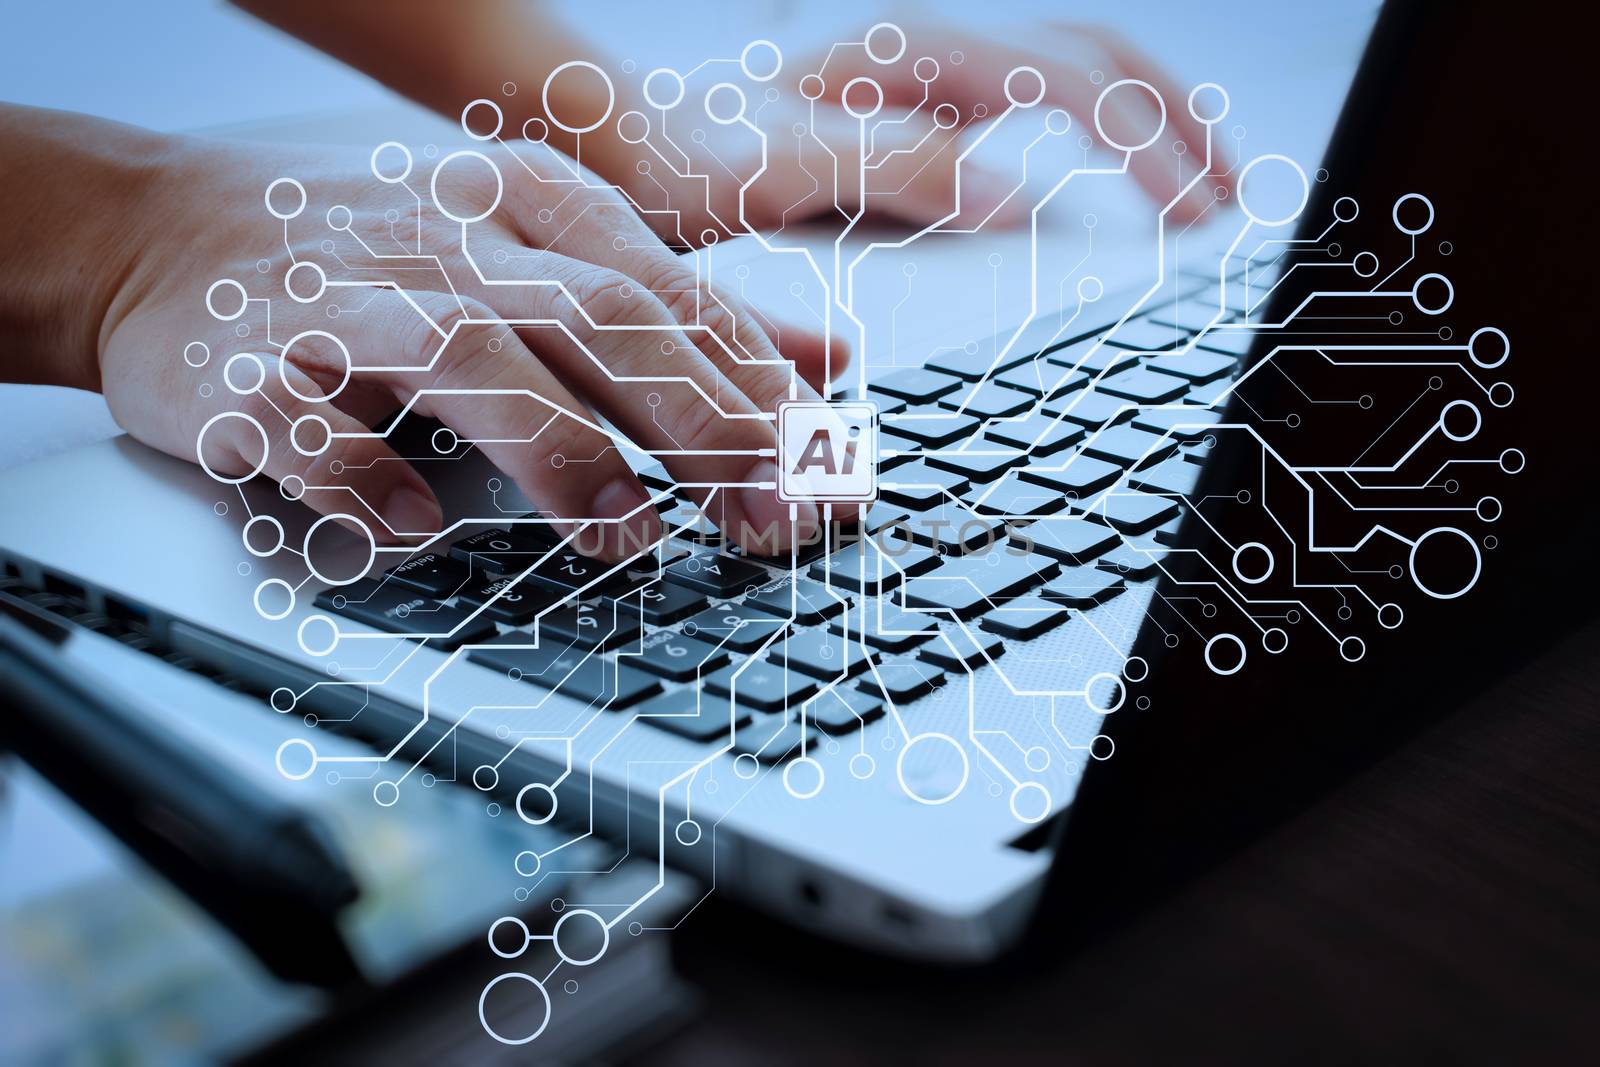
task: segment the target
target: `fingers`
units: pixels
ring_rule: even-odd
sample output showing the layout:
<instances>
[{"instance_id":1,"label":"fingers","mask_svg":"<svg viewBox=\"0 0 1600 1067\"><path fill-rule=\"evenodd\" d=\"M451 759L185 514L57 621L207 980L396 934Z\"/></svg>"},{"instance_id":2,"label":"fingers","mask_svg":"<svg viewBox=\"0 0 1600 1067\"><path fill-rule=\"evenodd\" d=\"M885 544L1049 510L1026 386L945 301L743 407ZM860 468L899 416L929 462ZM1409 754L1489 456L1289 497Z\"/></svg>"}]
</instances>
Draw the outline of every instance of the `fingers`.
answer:
<instances>
[{"instance_id":1,"label":"fingers","mask_svg":"<svg viewBox=\"0 0 1600 1067\"><path fill-rule=\"evenodd\" d=\"M281 484L285 497L298 498L321 515L340 516L340 523L352 529L366 527L378 543L397 543L438 532L443 516L435 496L419 474L364 425L324 399L324 388L300 369L269 354L247 357L261 366L260 385L236 399L235 412L243 418L225 418L215 424L223 433L200 433L196 447L201 461L210 468L239 475L256 469ZM235 372L232 379L247 385L254 382L252 366Z\"/></svg>"},{"instance_id":2,"label":"fingers","mask_svg":"<svg viewBox=\"0 0 1600 1067\"><path fill-rule=\"evenodd\" d=\"M838 380L850 364L851 352L843 338L772 317L757 307L750 306L750 312L782 357L792 362L804 381L820 394L826 382Z\"/></svg>"},{"instance_id":3,"label":"fingers","mask_svg":"<svg viewBox=\"0 0 1600 1067\"><path fill-rule=\"evenodd\" d=\"M578 550L612 560L636 555L658 541L661 528L647 492L592 414L485 304L447 294L380 292L360 312L355 331L344 338L361 373L382 377L417 413L437 417L453 430L458 442L480 448L564 534L575 531ZM316 360L319 354L314 346L298 358Z\"/></svg>"},{"instance_id":4,"label":"fingers","mask_svg":"<svg viewBox=\"0 0 1600 1067\"><path fill-rule=\"evenodd\" d=\"M655 456L703 503L727 536L748 551L766 553L785 550L819 521L813 504L791 505L776 498L776 439L771 414L724 374L686 334L679 321L642 281L619 272L549 252L531 255L525 247L499 269L521 269L533 278L481 290L502 316L531 327L521 332L543 360L632 440ZM787 393L792 372L762 335L759 373L772 376L749 389L760 394Z\"/></svg>"}]
</instances>

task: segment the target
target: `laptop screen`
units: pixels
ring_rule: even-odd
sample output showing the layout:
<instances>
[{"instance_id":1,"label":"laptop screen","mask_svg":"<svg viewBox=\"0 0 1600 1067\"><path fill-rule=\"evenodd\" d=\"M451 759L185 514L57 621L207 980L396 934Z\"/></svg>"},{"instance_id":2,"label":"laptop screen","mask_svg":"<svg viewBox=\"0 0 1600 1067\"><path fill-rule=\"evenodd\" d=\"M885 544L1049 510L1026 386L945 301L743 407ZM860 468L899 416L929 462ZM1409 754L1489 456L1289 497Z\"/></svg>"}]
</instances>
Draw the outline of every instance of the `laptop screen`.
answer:
<instances>
[{"instance_id":1,"label":"laptop screen","mask_svg":"<svg viewBox=\"0 0 1600 1067\"><path fill-rule=\"evenodd\" d=\"M1446 6L1391 4L1381 14L1293 240L1247 251L1279 258L1281 283L1244 320L1258 323L1248 365L1225 409L1204 473L1133 654L1150 668L1106 726L1116 754L1090 767L1066 826L1054 892L1072 897L1092 888L1128 903L1215 857L1521 662L1592 611L1594 580L1585 563L1597 516L1583 417L1600 382L1574 323L1589 284L1571 214L1582 202L1578 171L1566 158L1579 61L1524 8L1484 3Z\"/></svg>"}]
</instances>

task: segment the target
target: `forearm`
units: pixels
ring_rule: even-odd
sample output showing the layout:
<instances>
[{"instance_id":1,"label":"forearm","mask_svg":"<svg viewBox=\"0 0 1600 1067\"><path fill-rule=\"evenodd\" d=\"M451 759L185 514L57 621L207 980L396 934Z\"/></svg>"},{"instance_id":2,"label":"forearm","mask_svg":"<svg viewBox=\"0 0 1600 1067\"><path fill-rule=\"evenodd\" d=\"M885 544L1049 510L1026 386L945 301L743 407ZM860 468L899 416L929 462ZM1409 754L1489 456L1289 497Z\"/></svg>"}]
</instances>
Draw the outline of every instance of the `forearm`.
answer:
<instances>
[{"instance_id":1,"label":"forearm","mask_svg":"<svg viewBox=\"0 0 1600 1067\"><path fill-rule=\"evenodd\" d=\"M100 332L122 282L134 270L149 222L142 207L152 177L170 150L170 139L134 128L70 113L0 104L0 199L6 206L7 224L0 228L0 376L9 381L99 389Z\"/></svg>"},{"instance_id":2,"label":"forearm","mask_svg":"<svg viewBox=\"0 0 1600 1067\"><path fill-rule=\"evenodd\" d=\"M502 139L520 140L525 120L543 115L542 90L548 74L569 60L588 60L609 71L613 68L599 48L535 0L476 0L466 3L442 3L437 0L349 0L331 4L324 0L233 0L239 7L361 70L398 92L454 120L470 100L487 97L499 105L506 116ZM631 175L633 156L615 133L614 118L637 104L631 89L612 80L616 98L610 123L582 137L581 152L577 136L551 125L548 142L616 183ZM597 120L605 107L604 86L591 72L576 71L555 81L550 106L575 127ZM518 88L512 97L500 91L508 81Z\"/></svg>"}]
</instances>

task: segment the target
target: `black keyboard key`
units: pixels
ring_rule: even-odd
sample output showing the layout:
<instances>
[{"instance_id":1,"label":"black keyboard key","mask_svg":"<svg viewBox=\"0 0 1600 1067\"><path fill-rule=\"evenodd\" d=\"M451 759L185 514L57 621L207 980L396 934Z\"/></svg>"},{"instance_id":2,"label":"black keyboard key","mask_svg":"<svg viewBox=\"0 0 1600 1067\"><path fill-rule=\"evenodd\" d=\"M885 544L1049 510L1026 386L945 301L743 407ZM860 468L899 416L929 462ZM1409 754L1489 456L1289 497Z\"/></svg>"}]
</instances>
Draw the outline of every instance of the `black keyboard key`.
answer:
<instances>
[{"instance_id":1,"label":"black keyboard key","mask_svg":"<svg viewBox=\"0 0 1600 1067\"><path fill-rule=\"evenodd\" d=\"M1031 552L1047 556L1070 566L1088 564L1120 543L1119 534L1101 524L1089 522L1081 515L1048 518L1034 523L1025 529L1012 531L1013 542L1026 546Z\"/></svg>"},{"instance_id":2,"label":"black keyboard key","mask_svg":"<svg viewBox=\"0 0 1600 1067\"><path fill-rule=\"evenodd\" d=\"M1091 375L1082 370L1071 370L1044 359L1023 364L993 379L996 385L1018 391L1035 398L1056 398L1086 386L1091 379Z\"/></svg>"},{"instance_id":3,"label":"black keyboard key","mask_svg":"<svg viewBox=\"0 0 1600 1067\"><path fill-rule=\"evenodd\" d=\"M472 618L469 611L445 605L392 581L363 580L324 591L315 599L318 606L385 632L415 637L439 648L453 648L459 645L476 643L493 636L496 631L493 622L482 615Z\"/></svg>"},{"instance_id":4,"label":"black keyboard key","mask_svg":"<svg viewBox=\"0 0 1600 1067\"><path fill-rule=\"evenodd\" d=\"M1032 465L1019 471L1019 476L1024 480L1058 491L1073 500L1081 499L1114 483L1122 476L1122 469L1116 465L1077 453L1063 461Z\"/></svg>"},{"instance_id":5,"label":"black keyboard key","mask_svg":"<svg viewBox=\"0 0 1600 1067\"><path fill-rule=\"evenodd\" d=\"M901 582L906 574L922 573L938 564L939 556L930 550L893 537L879 541L858 541L822 561L812 564L807 574L814 580L830 584L836 589L846 593L861 592L872 595L894 588Z\"/></svg>"},{"instance_id":6,"label":"black keyboard key","mask_svg":"<svg viewBox=\"0 0 1600 1067\"><path fill-rule=\"evenodd\" d=\"M938 406L945 409L975 415L984 420L1009 417L1023 413L1033 407L1036 398L992 382L986 382L975 386L965 385L959 390L939 400Z\"/></svg>"},{"instance_id":7,"label":"black keyboard key","mask_svg":"<svg viewBox=\"0 0 1600 1067\"><path fill-rule=\"evenodd\" d=\"M1203 383L1212 381L1232 374L1237 367L1237 360L1231 356L1193 348L1188 351L1153 357L1145 363L1151 372L1171 375L1191 383Z\"/></svg>"},{"instance_id":8,"label":"black keyboard key","mask_svg":"<svg viewBox=\"0 0 1600 1067\"><path fill-rule=\"evenodd\" d=\"M1154 466L1129 475L1128 482L1130 487L1147 492L1171 496L1185 496L1194 489L1199 479L1200 470L1196 465L1186 462L1182 457L1174 456Z\"/></svg>"},{"instance_id":9,"label":"black keyboard key","mask_svg":"<svg viewBox=\"0 0 1600 1067\"><path fill-rule=\"evenodd\" d=\"M438 553L428 553L408 559L387 572L394 579L419 592L436 599L448 599L464 589L471 579L471 569L463 562Z\"/></svg>"},{"instance_id":10,"label":"black keyboard key","mask_svg":"<svg viewBox=\"0 0 1600 1067\"><path fill-rule=\"evenodd\" d=\"M822 693L805 707L806 718L824 733L837 736L850 733L884 716L884 707L882 698L860 690L834 687Z\"/></svg>"},{"instance_id":11,"label":"black keyboard key","mask_svg":"<svg viewBox=\"0 0 1600 1067\"><path fill-rule=\"evenodd\" d=\"M1038 594L1042 597L1077 609L1088 609L1111 599L1123 591L1124 583L1118 575L1093 567L1074 567L1064 569L1061 574L1043 587Z\"/></svg>"},{"instance_id":12,"label":"black keyboard key","mask_svg":"<svg viewBox=\"0 0 1600 1067\"><path fill-rule=\"evenodd\" d=\"M567 549L561 549L539 561L524 579L560 593L576 592L585 597L613 594L627 588L632 580L622 570L603 579L602 575L616 568L616 564L588 557Z\"/></svg>"},{"instance_id":13,"label":"black keyboard key","mask_svg":"<svg viewBox=\"0 0 1600 1067\"><path fill-rule=\"evenodd\" d=\"M1101 522L1126 535L1141 534L1165 523L1178 515L1179 506L1168 498L1133 492L1119 492L1107 495L1091 503L1085 510L1085 516L1094 521Z\"/></svg>"},{"instance_id":14,"label":"black keyboard key","mask_svg":"<svg viewBox=\"0 0 1600 1067\"><path fill-rule=\"evenodd\" d=\"M514 576L484 577L460 592L457 597L464 605L485 606L485 614L495 621L514 626L523 626L532 622L538 614L562 600L561 595L524 582L518 582Z\"/></svg>"},{"instance_id":15,"label":"black keyboard key","mask_svg":"<svg viewBox=\"0 0 1600 1067\"><path fill-rule=\"evenodd\" d=\"M1003 655L1005 649L1001 637L981 632L970 634L962 628L952 627L942 632L941 637L928 643L918 651L918 658L953 673L967 673Z\"/></svg>"},{"instance_id":16,"label":"black keyboard key","mask_svg":"<svg viewBox=\"0 0 1600 1067\"><path fill-rule=\"evenodd\" d=\"M507 647L534 643L529 635L518 631L502 635L470 653L474 661L534 685L591 704L618 710L631 706L661 691L660 683L653 677L630 666L605 658L594 650L547 639L540 642L539 648Z\"/></svg>"},{"instance_id":17,"label":"black keyboard key","mask_svg":"<svg viewBox=\"0 0 1600 1067\"><path fill-rule=\"evenodd\" d=\"M740 704L762 712L780 712L796 706L818 689L817 682L800 671L785 668L782 664L764 659L729 665L704 677L702 685L706 692L726 698L731 696Z\"/></svg>"},{"instance_id":18,"label":"black keyboard key","mask_svg":"<svg viewBox=\"0 0 1600 1067\"><path fill-rule=\"evenodd\" d=\"M974 484L987 483L996 480L1010 468L1026 461L1027 457L1012 453L1008 450L984 446L984 441L975 441L972 451L954 450L928 456L925 461L929 467L955 474Z\"/></svg>"},{"instance_id":19,"label":"black keyboard key","mask_svg":"<svg viewBox=\"0 0 1600 1067\"><path fill-rule=\"evenodd\" d=\"M624 599L629 603L637 603L641 605L644 621L657 626L668 625L704 611L710 603L704 593L661 582L655 582L637 591L625 594Z\"/></svg>"},{"instance_id":20,"label":"black keyboard key","mask_svg":"<svg viewBox=\"0 0 1600 1067\"><path fill-rule=\"evenodd\" d=\"M1167 403L1177 400L1185 395L1190 387L1190 382L1165 374L1159 374L1144 367L1136 367L1101 379L1094 387L1096 392L1146 405Z\"/></svg>"},{"instance_id":21,"label":"black keyboard key","mask_svg":"<svg viewBox=\"0 0 1600 1067\"><path fill-rule=\"evenodd\" d=\"M856 686L863 692L886 699L889 703L897 705L911 702L930 692L942 682L945 676L944 670L936 664L908 657L879 657L875 672L860 679Z\"/></svg>"},{"instance_id":22,"label":"black keyboard key","mask_svg":"<svg viewBox=\"0 0 1600 1067\"><path fill-rule=\"evenodd\" d=\"M964 349L957 349L932 356L924 363L927 368L947 375L952 375L971 382L1005 372L1035 357L1031 347L1015 346L1003 356L998 356L992 347L986 345L969 352Z\"/></svg>"},{"instance_id":23,"label":"black keyboard key","mask_svg":"<svg viewBox=\"0 0 1600 1067\"><path fill-rule=\"evenodd\" d=\"M677 585L719 597L729 597L741 594L752 586L759 586L770 579L771 573L761 565L729 555L715 552L696 551L672 564L663 572L666 580Z\"/></svg>"},{"instance_id":24,"label":"black keyboard key","mask_svg":"<svg viewBox=\"0 0 1600 1067\"><path fill-rule=\"evenodd\" d=\"M912 440L925 449L945 448L973 435L981 425L981 420L974 415L960 414L933 406L914 406L902 414L884 419L884 428L898 436Z\"/></svg>"},{"instance_id":25,"label":"black keyboard key","mask_svg":"<svg viewBox=\"0 0 1600 1067\"><path fill-rule=\"evenodd\" d=\"M1048 354L1047 361L1058 366L1080 370L1091 375L1099 375L1105 372L1135 365L1139 361L1136 354L1124 348L1101 344L1098 337L1092 337Z\"/></svg>"},{"instance_id":26,"label":"black keyboard key","mask_svg":"<svg viewBox=\"0 0 1600 1067\"><path fill-rule=\"evenodd\" d=\"M903 609L886 597L881 600L868 602L863 609L848 619L853 638L858 637L871 647L883 652L898 653L915 648L936 636L938 626L937 619L929 615ZM837 635L844 633L845 619L836 619L830 625L830 631Z\"/></svg>"},{"instance_id":27,"label":"black keyboard key","mask_svg":"<svg viewBox=\"0 0 1600 1067\"><path fill-rule=\"evenodd\" d=\"M1256 338L1256 330L1225 326L1212 327L1196 340L1196 347L1239 358L1247 355Z\"/></svg>"},{"instance_id":28,"label":"black keyboard key","mask_svg":"<svg viewBox=\"0 0 1600 1067\"><path fill-rule=\"evenodd\" d=\"M748 755L765 764L777 764L801 753L803 740L809 731L803 731L797 722L774 716L740 728L736 733L733 751L736 757ZM816 739L811 737L806 744L814 744Z\"/></svg>"},{"instance_id":29,"label":"black keyboard key","mask_svg":"<svg viewBox=\"0 0 1600 1067\"><path fill-rule=\"evenodd\" d=\"M1081 426L1040 413L1017 421L995 423L985 427L984 437L1007 447L1015 448L1033 458L1050 456L1082 440L1085 432Z\"/></svg>"},{"instance_id":30,"label":"black keyboard key","mask_svg":"<svg viewBox=\"0 0 1600 1067\"><path fill-rule=\"evenodd\" d=\"M884 529L904 522L909 516L909 511L902 507L881 500L871 505L861 522L860 528L871 535Z\"/></svg>"},{"instance_id":31,"label":"black keyboard key","mask_svg":"<svg viewBox=\"0 0 1600 1067\"><path fill-rule=\"evenodd\" d=\"M1004 522L996 517L979 514L962 502L949 502L912 516L907 525L890 531L890 537L886 544L907 540L928 549L959 555L982 549L1004 538Z\"/></svg>"},{"instance_id":32,"label":"black keyboard key","mask_svg":"<svg viewBox=\"0 0 1600 1067\"><path fill-rule=\"evenodd\" d=\"M1056 512L1066 507L1068 503L1060 493L1039 485L1023 482L1014 476L1010 476L991 486L975 486L963 495L963 500L977 512L985 516L1004 517L1013 525Z\"/></svg>"},{"instance_id":33,"label":"black keyboard key","mask_svg":"<svg viewBox=\"0 0 1600 1067\"><path fill-rule=\"evenodd\" d=\"M1134 427L1148 432L1167 435L1173 439L1182 442L1197 440L1207 434L1221 418L1221 412L1213 408L1185 406L1176 408L1161 408L1140 412L1131 423Z\"/></svg>"},{"instance_id":34,"label":"black keyboard key","mask_svg":"<svg viewBox=\"0 0 1600 1067\"><path fill-rule=\"evenodd\" d=\"M622 661L674 682L690 682L706 674L720 669L729 663L729 654L725 651L670 630L660 630L642 638L639 655L624 654Z\"/></svg>"},{"instance_id":35,"label":"black keyboard key","mask_svg":"<svg viewBox=\"0 0 1600 1067\"><path fill-rule=\"evenodd\" d=\"M1106 335L1108 344L1140 352L1154 352L1172 348L1187 341L1189 336L1172 326L1158 324L1147 318L1136 318L1128 321Z\"/></svg>"},{"instance_id":36,"label":"black keyboard key","mask_svg":"<svg viewBox=\"0 0 1600 1067\"><path fill-rule=\"evenodd\" d=\"M1038 596L1026 596L1008 601L987 614L980 623L983 629L1005 638L1019 640L1030 640L1063 625L1070 617L1069 608Z\"/></svg>"},{"instance_id":37,"label":"black keyboard key","mask_svg":"<svg viewBox=\"0 0 1600 1067\"><path fill-rule=\"evenodd\" d=\"M1044 413L1053 417L1058 416L1064 421L1089 429L1131 420L1137 412L1137 405L1133 402L1096 391L1070 394L1066 397L1049 403L1044 408Z\"/></svg>"},{"instance_id":38,"label":"black keyboard key","mask_svg":"<svg viewBox=\"0 0 1600 1067\"><path fill-rule=\"evenodd\" d=\"M744 709L732 704L725 698L715 698L704 695L697 689L682 689L674 692L661 695L638 707L636 714L640 722L693 741L705 743L730 739L736 729L750 722L752 716Z\"/></svg>"},{"instance_id":39,"label":"black keyboard key","mask_svg":"<svg viewBox=\"0 0 1600 1067\"><path fill-rule=\"evenodd\" d=\"M454 542L450 550L451 556L473 568L486 569L502 573L519 573L550 553L550 545L541 540L499 528L492 528Z\"/></svg>"},{"instance_id":40,"label":"black keyboard key","mask_svg":"<svg viewBox=\"0 0 1600 1067\"><path fill-rule=\"evenodd\" d=\"M642 634L637 606L628 602L610 599L595 603L572 603L546 614L539 622L539 632L542 638L604 651L636 647Z\"/></svg>"},{"instance_id":41,"label":"black keyboard key","mask_svg":"<svg viewBox=\"0 0 1600 1067\"><path fill-rule=\"evenodd\" d=\"M858 643L823 629L814 629L792 635L769 651L767 658L772 665L805 674L825 682L849 677L861 672L867 666L867 656Z\"/></svg>"},{"instance_id":42,"label":"black keyboard key","mask_svg":"<svg viewBox=\"0 0 1600 1067\"><path fill-rule=\"evenodd\" d=\"M933 467L924 459L896 470L891 477L880 485L880 496L890 504L916 511L923 511L947 501L951 495L958 495L968 487L968 480L960 474Z\"/></svg>"},{"instance_id":43,"label":"black keyboard key","mask_svg":"<svg viewBox=\"0 0 1600 1067\"><path fill-rule=\"evenodd\" d=\"M1155 577L1161 573L1161 564L1169 553L1169 548L1142 537L1127 539L1096 561L1095 566L1105 572L1133 581L1144 581Z\"/></svg>"},{"instance_id":44,"label":"black keyboard key","mask_svg":"<svg viewBox=\"0 0 1600 1067\"><path fill-rule=\"evenodd\" d=\"M924 368L907 368L868 383L869 393L875 393L899 399L917 405L930 403L960 388L961 380Z\"/></svg>"},{"instance_id":45,"label":"black keyboard key","mask_svg":"<svg viewBox=\"0 0 1600 1067\"><path fill-rule=\"evenodd\" d=\"M1152 309L1149 318L1156 325L1174 327L1189 337L1217 323L1231 321L1235 312L1228 308L1219 309L1213 292L1208 302L1205 296L1167 303Z\"/></svg>"},{"instance_id":46,"label":"black keyboard key","mask_svg":"<svg viewBox=\"0 0 1600 1067\"><path fill-rule=\"evenodd\" d=\"M1153 466L1172 455L1177 450L1177 442L1130 426L1107 427L1090 436L1083 446L1084 454L1124 468Z\"/></svg>"},{"instance_id":47,"label":"black keyboard key","mask_svg":"<svg viewBox=\"0 0 1600 1067\"><path fill-rule=\"evenodd\" d=\"M775 582L771 582L758 594L746 600L745 605L791 621L798 626L809 626L826 620L843 612L849 599L848 594L803 577L796 578L786 575Z\"/></svg>"},{"instance_id":48,"label":"black keyboard key","mask_svg":"<svg viewBox=\"0 0 1600 1067\"><path fill-rule=\"evenodd\" d=\"M729 604L704 611L681 624L678 628L683 635L713 646L745 654L753 653L775 635L782 634L787 628L786 622L744 604Z\"/></svg>"}]
</instances>

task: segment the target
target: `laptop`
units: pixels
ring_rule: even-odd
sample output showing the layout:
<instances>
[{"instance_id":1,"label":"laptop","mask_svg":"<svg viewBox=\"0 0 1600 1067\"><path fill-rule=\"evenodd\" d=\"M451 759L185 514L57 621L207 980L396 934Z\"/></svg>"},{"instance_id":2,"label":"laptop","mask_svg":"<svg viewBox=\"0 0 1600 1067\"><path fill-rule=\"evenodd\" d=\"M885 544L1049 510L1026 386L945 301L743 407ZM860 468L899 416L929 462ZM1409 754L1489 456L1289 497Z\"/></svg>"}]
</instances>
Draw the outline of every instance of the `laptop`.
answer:
<instances>
[{"instance_id":1,"label":"laptop","mask_svg":"<svg viewBox=\"0 0 1600 1067\"><path fill-rule=\"evenodd\" d=\"M1568 206L1580 204L1578 174L1565 160L1564 71L1531 14L1499 7L1390 4L1380 14L1321 170L1306 167L1308 200L1298 220L1206 264L1169 270L1142 306L1117 302L1129 279L1108 278L1096 321L1024 323L1020 341L948 348L920 368L874 370L861 400L876 404L883 461L864 541L826 540L778 561L722 553L714 536L687 519L657 574L606 596L537 569L551 548L522 539L514 522L467 524L355 586L307 587L282 620L249 611L264 579L300 580L277 556L241 546L244 513L275 516L293 546L311 519L270 485L248 484L231 497L196 468L119 437L0 475L0 555L12 591L118 629L129 641L249 687L277 712L361 740L367 756L330 764L302 736L278 752L280 771L315 788L364 789L380 807L429 778L496 798L503 818L601 836L785 921L873 951L960 964L995 959L1044 926L1081 932L1094 906L1137 901L1288 811L1470 688L1507 669L1588 610L1578 587L1595 511L1591 466L1558 429L1577 430L1596 375L1560 318L1584 296ZM449 516L520 515L530 510L490 469L459 464L434 483ZM987 410L948 435L901 416L981 388ZM602 942L643 932L634 915L646 893L589 905ZM363 637L324 655L300 625L315 615ZM565 868L558 848L506 858L530 884ZM1315 482L1317 499L1345 499L1342 515L1276 505ZM571 594L532 613L501 592L531 578L530 594ZM1308 471L1300 480L1264 468L1265 443ZM640 471L674 517L673 487L641 456ZM433 642L406 636L420 614L453 623ZM1398 424L1392 440L1365 413L1367 395ZM916 531L928 519L954 520L937 544ZM1422 404L1443 435L1400 416ZM1444 475L1411 465L1438 450ZM342 565L361 569L365 547L351 544ZM1352 440L1376 441L1370 463ZM1538 89L1507 84L1520 70Z\"/></svg>"}]
</instances>

